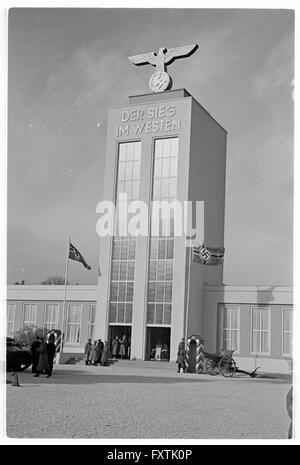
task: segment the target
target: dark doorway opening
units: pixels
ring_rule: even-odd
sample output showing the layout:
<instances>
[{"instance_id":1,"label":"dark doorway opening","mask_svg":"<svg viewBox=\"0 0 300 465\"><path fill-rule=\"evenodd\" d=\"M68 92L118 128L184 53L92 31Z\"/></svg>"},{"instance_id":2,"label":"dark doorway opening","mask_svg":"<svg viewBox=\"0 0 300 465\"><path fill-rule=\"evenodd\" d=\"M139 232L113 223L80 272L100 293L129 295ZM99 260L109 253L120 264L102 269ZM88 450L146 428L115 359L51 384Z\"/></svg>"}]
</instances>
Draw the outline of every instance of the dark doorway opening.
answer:
<instances>
[{"instance_id":1,"label":"dark doorway opening","mask_svg":"<svg viewBox=\"0 0 300 465\"><path fill-rule=\"evenodd\" d=\"M109 327L108 342L109 346L110 354L112 354L112 344L113 340L117 337L121 340L124 334L126 336L127 344L126 350L126 354L125 358L131 359L130 358L131 338L131 326L121 326L113 325ZM119 358L119 354L117 354L117 358Z\"/></svg>"},{"instance_id":2,"label":"dark doorway opening","mask_svg":"<svg viewBox=\"0 0 300 465\"><path fill-rule=\"evenodd\" d=\"M171 331L170 328L162 327L148 327L147 330L146 360L161 360L170 361L170 335Z\"/></svg>"}]
</instances>

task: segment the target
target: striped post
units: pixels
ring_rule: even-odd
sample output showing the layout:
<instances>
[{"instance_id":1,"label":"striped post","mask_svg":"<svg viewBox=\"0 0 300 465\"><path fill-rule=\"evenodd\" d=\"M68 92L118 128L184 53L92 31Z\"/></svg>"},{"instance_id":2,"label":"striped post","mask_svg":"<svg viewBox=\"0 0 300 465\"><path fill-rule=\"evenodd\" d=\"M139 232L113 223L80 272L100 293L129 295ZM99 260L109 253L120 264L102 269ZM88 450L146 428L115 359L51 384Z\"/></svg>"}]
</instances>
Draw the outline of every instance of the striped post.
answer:
<instances>
[{"instance_id":1,"label":"striped post","mask_svg":"<svg viewBox=\"0 0 300 465\"><path fill-rule=\"evenodd\" d=\"M190 343L189 339L187 339L186 344L186 361L185 359L186 365L186 372L189 372L189 341Z\"/></svg>"},{"instance_id":2,"label":"striped post","mask_svg":"<svg viewBox=\"0 0 300 465\"><path fill-rule=\"evenodd\" d=\"M56 352L60 352L61 336L60 334L55 341L56 351Z\"/></svg>"},{"instance_id":3,"label":"striped post","mask_svg":"<svg viewBox=\"0 0 300 465\"><path fill-rule=\"evenodd\" d=\"M195 372L198 373L203 373L204 371L204 342L199 336L195 335L193 335L187 339L186 348L186 365L187 371L189 371L190 361L190 343L193 341L197 342L196 343L196 355Z\"/></svg>"},{"instance_id":4,"label":"striped post","mask_svg":"<svg viewBox=\"0 0 300 465\"><path fill-rule=\"evenodd\" d=\"M200 340L197 336L197 339L195 339L196 343L196 361L195 372L199 374L200 372L200 348L199 350L200 344Z\"/></svg>"},{"instance_id":5,"label":"striped post","mask_svg":"<svg viewBox=\"0 0 300 465\"><path fill-rule=\"evenodd\" d=\"M61 340L62 340L61 336L61 332L60 330L56 330L54 329L49 332L47 336L49 337L52 333L55 337L54 343L56 348L54 359L54 361L57 365L59 362L59 357L61 350Z\"/></svg>"},{"instance_id":6,"label":"striped post","mask_svg":"<svg viewBox=\"0 0 300 465\"><path fill-rule=\"evenodd\" d=\"M203 374L205 370L204 369L204 340L202 339L200 339L199 344L199 372L197 373L201 373Z\"/></svg>"}]
</instances>

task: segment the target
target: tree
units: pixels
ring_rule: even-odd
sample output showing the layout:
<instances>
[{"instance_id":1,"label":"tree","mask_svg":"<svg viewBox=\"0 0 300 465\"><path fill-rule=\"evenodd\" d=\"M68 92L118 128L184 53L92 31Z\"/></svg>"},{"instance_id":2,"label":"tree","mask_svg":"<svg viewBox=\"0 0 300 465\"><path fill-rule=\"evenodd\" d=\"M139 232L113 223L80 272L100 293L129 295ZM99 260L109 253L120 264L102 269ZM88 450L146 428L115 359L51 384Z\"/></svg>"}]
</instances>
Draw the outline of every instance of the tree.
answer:
<instances>
[{"instance_id":1,"label":"tree","mask_svg":"<svg viewBox=\"0 0 300 465\"><path fill-rule=\"evenodd\" d=\"M49 331L45 328L40 328L32 327L26 328L26 327L21 329L14 333L13 337L16 343L22 345L28 345L30 346L37 336L42 336L46 339L46 336Z\"/></svg>"},{"instance_id":2,"label":"tree","mask_svg":"<svg viewBox=\"0 0 300 465\"><path fill-rule=\"evenodd\" d=\"M42 282L40 283L43 285L64 285L65 283L65 278L60 276L54 276L46 279ZM68 282L67 280L67 284L71 284Z\"/></svg>"}]
</instances>

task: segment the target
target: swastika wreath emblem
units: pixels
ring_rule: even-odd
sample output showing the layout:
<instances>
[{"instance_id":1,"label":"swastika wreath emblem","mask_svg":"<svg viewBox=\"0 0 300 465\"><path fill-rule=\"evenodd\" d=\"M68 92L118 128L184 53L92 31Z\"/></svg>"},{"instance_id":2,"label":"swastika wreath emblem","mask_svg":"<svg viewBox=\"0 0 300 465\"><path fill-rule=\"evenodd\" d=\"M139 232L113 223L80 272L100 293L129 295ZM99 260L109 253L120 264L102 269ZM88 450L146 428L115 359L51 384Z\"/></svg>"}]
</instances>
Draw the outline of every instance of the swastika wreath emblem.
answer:
<instances>
[{"instance_id":1,"label":"swastika wreath emblem","mask_svg":"<svg viewBox=\"0 0 300 465\"><path fill-rule=\"evenodd\" d=\"M211 253L205 248L201 248L199 252L199 253L203 259L207 261L208 260L211 258Z\"/></svg>"}]
</instances>

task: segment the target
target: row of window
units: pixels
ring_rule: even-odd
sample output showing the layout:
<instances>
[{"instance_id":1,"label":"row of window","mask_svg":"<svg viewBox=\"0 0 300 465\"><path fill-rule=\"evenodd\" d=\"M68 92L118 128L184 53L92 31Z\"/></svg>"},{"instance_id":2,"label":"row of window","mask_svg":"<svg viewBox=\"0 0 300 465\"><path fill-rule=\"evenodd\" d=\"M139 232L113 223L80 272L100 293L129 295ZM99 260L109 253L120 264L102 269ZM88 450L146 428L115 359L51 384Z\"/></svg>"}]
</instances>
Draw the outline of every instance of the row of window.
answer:
<instances>
[{"instance_id":1,"label":"row of window","mask_svg":"<svg viewBox=\"0 0 300 465\"><path fill-rule=\"evenodd\" d=\"M82 304L74 304L68 303L66 309L66 316L65 320L66 324L65 333L65 337L66 343L80 343L81 323L83 309ZM59 329L59 315L60 303L46 303L45 306L44 317L42 326L48 330L55 329ZM35 328L37 325L37 303L24 303L23 306L21 327L25 329ZM13 337L14 333L15 307L17 306L13 303L7 303L7 337ZM96 305L95 303L91 303L89 308L88 327L88 337L93 338L93 332L95 323Z\"/></svg>"},{"instance_id":2,"label":"row of window","mask_svg":"<svg viewBox=\"0 0 300 465\"><path fill-rule=\"evenodd\" d=\"M252 354L270 355L271 351L271 309L268 307L263 307L253 306L251 310L250 341ZM240 307L234 306L223 306L219 308L220 340L220 346L222 349L233 350L238 354L240 351ZM66 343L80 343L82 311L82 304L74 304L68 303L66 315ZM282 341L282 356L288 356L292 354L292 308L285 306L282 310L282 325L281 329ZM171 325L171 304L155 303L148 303L148 307L147 324L158 324ZM132 303L116 303L111 305L111 323L131 323L132 317ZM60 303L46 303L45 308L43 326L49 330L54 328L58 328ZM32 328L36 327L37 303L24 303L22 315L22 328ZM13 337L16 303L7 303L7 336ZM88 325L88 337L93 338L93 332L95 323L96 303L91 303L89 308Z\"/></svg>"},{"instance_id":3,"label":"row of window","mask_svg":"<svg viewBox=\"0 0 300 465\"><path fill-rule=\"evenodd\" d=\"M167 221L161 217L158 224L160 237L151 236L150 247L148 289L148 310L147 321L156 324L171 324L174 245L174 217ZM109 323L131 323L134 286L134 278L136 241L120 233L123 223L117 216L114 223L114 236L112 246L112 255L109 310ZM176 199L178 159L178 137L173 138L157 139L154 144L152 190L152 200L167 200L171 201ZM138 199L139 195L141 158L141 141L122 143L118 144L118 163L115 199L117 211L125 207L119 202L121 194L127 193L128 200Z\"/></svg>"},{"instance_id":4,"label":"row of window","mask_svg":"<svg viewBox=\"0 0 300 465\"><path fill-rule=\"evenodd\" d=\"M270 355L271 351L271 309L267 307L252 306L250 310L251 311L250 320L250 350L252 354ZM239 354L240 350L240 307L230 306L223 306L219 308L220 336L220 345L221 349L232 350ZM282 308L282 324L281 328L282 340L282 356L290 356L292 353L292 310L290 307Z\"/></svg>"},{"instance_id":5,"label":"row of window","mask_svg":"<svg viewBox=\"0 0 300 465\"><path fill-rule=\"evenodd\" d=\"M171 325L172 315L173 272L174 260L174 218L169 222L160 217L159 222L160 230L158 239L152 232L153 225L151 225L150 251L149 255L148 274L147 311L147 324L166 325ZM178 138L155 139L154 152L154 168L153 181L152 200L168 200L170 202L176 198L177 188L177 173L179 152L178 151Z\"/></svg>"},{"instance_id":6,"label":"row of window","mask_svg":"<svg viewBox=\"0 0 300 465\"><path fill-rule=\"evenodd\" d=\"M114 224L114 234L112 246L111 280L110 285L109 323L132 323L132 307L134 287L135 255L136 251L136 240L123 235L124 227L122 220L119 220L119 210L123 208L119 201L120 195L126 193L127 195L127 200L137 200L139 196L140 176L141 148L141 141L125 143L119 144L118 153L117 187L116 189L115 198L117 213Z\"/></svg>"}]
</instances>

